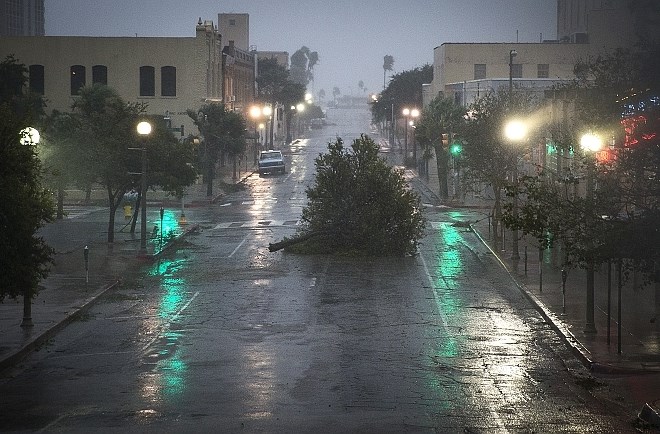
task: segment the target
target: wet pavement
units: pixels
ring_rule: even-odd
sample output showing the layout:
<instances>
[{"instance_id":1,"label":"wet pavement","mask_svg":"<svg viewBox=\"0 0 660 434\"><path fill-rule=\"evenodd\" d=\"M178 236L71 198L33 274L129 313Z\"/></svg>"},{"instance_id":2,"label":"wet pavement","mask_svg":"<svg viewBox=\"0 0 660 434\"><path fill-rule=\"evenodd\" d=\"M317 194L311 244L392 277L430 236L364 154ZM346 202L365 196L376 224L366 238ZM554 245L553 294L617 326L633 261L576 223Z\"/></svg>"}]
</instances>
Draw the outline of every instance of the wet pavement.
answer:
<instances>
[{"instance_id":1,"label":"wet pavement","mask_svg":"<svg viewBox=\"0 0 660 434\"><path fill-rule=\"evenodd\" d=\"M58 250L56 265L33 304L34 327L27 329L21 328L22 310L21 303L7 300L0 307L0 369L11 367L32 351L47 343L60 330L75 319L83 318L99 297L118 285L134 271L158 257L160 247L172 245L150 235L147 255L139 253L139 237L128 233L118 223L115 243L110 247L106 242L107 209L77 209L80 214L48 226L43 235ZM649 371L648 390L639 390L639 398L657 406L657 373L660 362L658 347L658 322L654 321L659 310L655 292L627 285L622 288L622 322L621 353L617 352L617 325L610 320L611 333L610 345L606 341L607 320L606 311L606 273L598 273L596 326L598 334L584 334L584 271L571 269L562 292L561 271L552 265L552 255L546 252L541 262L525 239L520 245L522 259L517 262L510 260L510 245L504 250L478 253L485 256L490 254L505 267L520 289L520 294L540 312L546 324L555 329L559 337L578 358L596 374L630 374ZM357 367L384 364L393 367L390 372L348 372L344 374L363 380L351 385L336 385L335 393L354 393L341 387L363 387L365 400L354 404L363 410L359 415L372 411L375 418L382 417L382 407L389 404L378 401L389 391L379 390L373 374L391 376L393 385L400 384L394 378L402 376L416 377L415 360L391 362L386 351L361 349L359 343L362 338L367 349L370 328L383 325L370 322L388 317L386 327L394 333L388 345L395 347L421 345L415 351L425 353L422 343L409 342L407 337L420 335L420 331L406 332L404 324L416 324L412 318L395 319L402 312L390 311L392 305L379 305L379 299L357 300L353 310L361 312L350 324L355 328L351 333L355 339L343 343L302 341L298 345L313 345L321 354L329 348L339 349L349 344L355 347L331 363L321 357L313 363L323 363L312 369L306 381L299 380L293 390L302 398L312 396L320 390L326 390L323 380L315 370L334 370L338 366L357 366L349 360L358 357ZM510 394L526 398L526 402L509 402L512 424L489 418L487 409L475 408L468 418L475 420L471 426L478 430L501 429L507 425L510 429L526 429L514 415L519 407L538 400L541 405L532 411L542 411L542 402L554 375L558 375L562 368L558 366L532 373L520 371L520 365L528 366L531 362L507 358L501 359L500 374L509 381L518 374L531 375L537 383L547 385L536 390L521 391ZM451 228L471 229L463 225L468 222L487 247L491 245L488 218L490 203L477 198L445 207L433 199L433 181L425 182L413 172L407 171L412 183L425 192L430 212L447 214L450 218L440 227L446 231ZM362 267L351 274L349 264L338 261L332 266L337 268L336 273L328 272L328 278L349 292L318 294L326 312L316 325L322 329L344 323L331 308L342 300L351 300L350 281L359 281L365 284L387 286L389 280L396 280L387 270L395 269L395 265L379 264L369 278L360 275ZM160 225L159 206L165 204L173 242L187 233L193 234L197 223L206 219L205 211L209 204L204 186L198 185L189 189L185 202L186 225L179 224L181 211L175 202L149 204L149 226ZM482 385L480 393L493 394L490 400L502 393L497 376L472 376L478 365L461 367L442 363L442 358L432 359L437 373L448 381L436 390L444 390L462 382L472 383L479 377ZM504 302L475 302L475 295L465 294L466 302L452 301L450 292L434 292L445 299L436 301L437 306L473 305L475 322L486 321L487 327L495 326L497 318L508 305ZM268 329L268 324L249 322L244 324L264 340L267 336L297 331L296 321L291 320L287 330ZM447 335L428 338L449 345L456 334L448 331L460 328L460 317L453 323L449 314L436 332ZM507 342L524 341L533 346L537 340L553 341L552 333L534 331L530 336L512 330ZM413 299L419 299L412 296L408 299L397 300L392 306L408 306L423 324L430 321ZM239 309L244 315L276 300L273 296L264 293L261 302L257 299ZM355 419L342 420L334 431L369 430ZM253 360L255 375L268 375L266 361L255 351ZM414 391L397 390L394 394L400 401L419 402L420 397L413 398ZM580 426L587 427L589 423L578 417L582 410L577 401L566 406L575 408L574 415ZM455 425L444 419L445 429L458 430L465 426L465 418L457 418ZM474 404L467 402L445 403L445 409L458 411ZM422 396L421 401L444 402L430 388L428 396ZM562 423L572 419L568 411L565 419L556 418L557 430L571 430L571 424L561 429ZM425 431L428 427L415 428L415 421L404 422L405 431ZM433 271L427 271L430 282L447 280L446 273L436 276ZM434 348L438 355L450 355L456 348ZM612 288L611 312L616 315L616 287ZM89 263L86 272L83 251L85 244L89 247ZM328 418L322 417L318 421L310 420L306 426L311 429ZM464 346L479 342L466 336L460 339ZM323 282L310 281L306 286L323 288ZM543 264L542 289L539 284L539 263ZM264 389L259 392L268 396L268 383L260 383ZM544 329L545 324L532 324L532 329ZM295 353L300 347L292 345L286 350ZM400 425L392 425L390 432L399 432ZM301 313L294 308L287 307L287 313ZM434 283L422 283L412 285L421 288ZM406 406L398 409L397 414L405 414ZM271 322L280 324L288 322L281 319ZM530 354L521 355L522 359L534 357ZM325 400L320 395L315 402L320 403ZM522 323L513 329L527 328ZM490 360L494 363L498 357L494 354ZM255 408L255 419L261 417ZM450 214L452 210L467 211ZM390 297L396 293L394 284ZM281 424L279 431L285 430L286 426ZM264 281L274 278L269 274ZM605 427L594 421L594 426ZM505 348L508 342L499 343ZM333 357L331 352L323 357ZM370 389L374 395L369 399ZM445 413L438 411L437 417Z\"/></svg>"}]
</instances>

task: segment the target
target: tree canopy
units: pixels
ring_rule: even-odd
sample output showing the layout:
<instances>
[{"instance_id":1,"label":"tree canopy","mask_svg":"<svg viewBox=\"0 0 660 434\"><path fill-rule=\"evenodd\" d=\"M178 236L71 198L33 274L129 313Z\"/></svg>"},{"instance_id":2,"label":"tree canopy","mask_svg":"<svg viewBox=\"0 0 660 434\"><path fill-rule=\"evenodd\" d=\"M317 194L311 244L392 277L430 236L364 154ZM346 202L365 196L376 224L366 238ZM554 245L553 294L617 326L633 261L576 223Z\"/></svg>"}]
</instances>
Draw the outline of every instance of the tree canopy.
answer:
<instances>
[{"instance_id":1,"label":"tree canopy","mask_svg":"<svg viewBox=\"0 0 660 434\"><path fill-rule=\"evenodd\" d=\"M2 252L0 261L0 300L7 296L13 298L23 295L24 299L25 318L30 318L31 299L37 292L39 282L47 276L54 252L38 234L39 228L53 219L53 206L50 193L42 186L42 169L38 154L37 143L33 143L34 136L25 132L26 127L38 127L39 115L43 106L43 101L23 92L27 80L25 67L11 57L0 63L0 248Z\"/></svg>"},{"instance_id":2,"label":"tree canopy","mask_svg":"<svg viewBox=\"0 0 660 434\"><path fill-rule=\"evenodd\" d=\"M308 204L302 211L302 229L298 236L306 241L293 245L292 250L300 252L327 253L361 255L396 256L416 253L418 241L421 237L425 223L420 208L420 198L409 189L401 171L391 167L378 154L379 146L365 134L353 141L350 149L345 148L340 138L328 145L328 153L322 154L315 160L316 176L314 185L307 189Z\"/></svg>"},{"instance_id":3,"label":"tree canopy","mask_svg":"<svg viewBox=\"0 0 660 434\"><path fill-rule=\"evenodd\" d=\"M372 119L376 122L388 121L392 119L392 106L394 105L395 112L406 106L422 108L422 84L430 83L433 79L433 67L427 64L422 67L419 67L399 73L393 75L389 83L380 95L377 101L372 104Z\"/></svg>"}]
</instances>

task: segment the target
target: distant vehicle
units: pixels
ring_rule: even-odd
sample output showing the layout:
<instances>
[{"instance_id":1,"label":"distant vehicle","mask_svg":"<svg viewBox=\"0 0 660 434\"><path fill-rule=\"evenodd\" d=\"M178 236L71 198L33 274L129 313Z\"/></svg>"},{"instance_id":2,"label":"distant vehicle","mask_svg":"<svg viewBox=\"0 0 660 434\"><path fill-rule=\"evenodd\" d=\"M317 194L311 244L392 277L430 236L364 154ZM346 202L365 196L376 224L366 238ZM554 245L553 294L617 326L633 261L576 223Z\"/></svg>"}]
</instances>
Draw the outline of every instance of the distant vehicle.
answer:
<instances>
[{"instance_id":1,"label":"distant vehicle","mask_svg":"<svg viewBox=\"0 0 660 434\"><path fill-rule=\"evenodd\" d=\"M311 120L311 128L314 129L319 129L323 127L324 125L324 119L320 118L315 118Z\"/></svg>"},{"instance_id":2,"label":"distant vehicle","mask_svg":"<svg viewBox=\"0 0 660 434\"><path fill-rule=\"evenodd\" d=\"M269 150L265 151L261 151L260 154L258 164L258 170L260 175L263 175L267 173L285 173L285 165L282 153L278 150Z\"/></svg>"}]
</instances>

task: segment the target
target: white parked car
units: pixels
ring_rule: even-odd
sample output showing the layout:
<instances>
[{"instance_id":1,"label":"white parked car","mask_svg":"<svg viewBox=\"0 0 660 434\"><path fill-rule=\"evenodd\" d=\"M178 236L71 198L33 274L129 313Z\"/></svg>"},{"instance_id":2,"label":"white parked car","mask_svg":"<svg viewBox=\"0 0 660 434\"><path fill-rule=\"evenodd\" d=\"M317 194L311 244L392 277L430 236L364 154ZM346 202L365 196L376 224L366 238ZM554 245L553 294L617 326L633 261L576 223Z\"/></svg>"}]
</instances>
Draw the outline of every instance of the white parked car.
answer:
<instances>
[{"instance_id":1,"label":"white parked car","mask_svg":"<svg viewBox=\"0 0 660 434\"><path fill-rule=\"evenodd\" d=\"M267 173L285 173L285 165L283 157L282 152L278 150L269 150L265 151L261 151L260 154L258 164L258 170L260 175Z\"/></svg>"}]
</instances>

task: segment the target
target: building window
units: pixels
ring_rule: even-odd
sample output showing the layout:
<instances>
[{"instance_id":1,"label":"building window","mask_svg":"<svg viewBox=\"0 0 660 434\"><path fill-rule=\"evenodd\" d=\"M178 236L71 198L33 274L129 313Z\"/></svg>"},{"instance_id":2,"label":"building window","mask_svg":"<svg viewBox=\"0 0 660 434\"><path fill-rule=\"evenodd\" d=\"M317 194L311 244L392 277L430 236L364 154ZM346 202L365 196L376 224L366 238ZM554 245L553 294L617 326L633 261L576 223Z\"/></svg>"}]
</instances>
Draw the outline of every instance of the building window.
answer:
<instances>
[{"instance_id":1,"label":"building window","mask_svg":"<svg viewBox=\"0 0 660 434\"><path fill-rule=\"evenodd\" d=\"M474 79L476 80L485 79L486 77L486 64L474 64Z\"/></svg>"},{"instance_id":2,"label":"building window","mask_svg":"<svg viewBox=\"0 0 660 434\"><path fill-rule=\"evenodd\" d=\"M107 85L107 67L103 65L94 65L92 68L92 83L94 84L98 83L99 84Z\"/></svg>"},{"instance_id":3,"label":"building window","mask_svg":"<svg viewBox=\"0 0 660 434\"><path fill-rule=\"evenodd\" d=\"M140 83L139 96L155 96L155 68L151 66L140 66Z\"/></svg>"},{"instance_id":4,"label":"building window","mask_svg":"<svg viewBox=\"0 0 660 434\"><path fill-rule=\"evenodd\" d=\"M235 26L236 24L236 20L234 19L229 19L229 25L231 26Z\"/></svg>"},{"instance_id":5,"label":"building window","mask_svg":"<svg viewBox=\"0 0 660 434\"><path fill-rule=\"evenodd\" d=\"M540 78L549 78L549 64L539 64L537 65L538 69L537 77Z\"/></svg>"},{"instance_id":6,"label":"building window","mask_svg":"<svg viewBox=\"0 0 660 434\"><path fill-rule=\"evenodd\" d=\"M74 65L70 67L70 91L71 95L77 95L82 87L84 87L86 83L86 70L84 66L80 65Z\"/></svg>"},{"instance_id":7,"label":"building window","mask_svg":"<svg viewBox=\"0 0 660 434\"><path fill-rule=\"evenodd\" d=\"M165 66L161 68L161 95L163 96L172 97L176 96L176 67L170 66Z\"/></svg>"},{"instance_id":8,"label":"building window","mask_svg":"<svg viewBox=\"0 0 660 434\"><path fill-rule=\"evenodd\" d=\"M44 85L44 65L29 65L29 87L32 92L42 95L44 95L45 86Z\"/></svg>"},{"instance_id":9,"label":"building window","mask_svg":"<svg viewBox=\"0 0 660 434\"><path fill-rule=\"evenodd\" d=\"M511 67L511 77L514 78L522 78L523 76L523 71L522 64L512 64Z\"/></svg>"}]
</instances>

